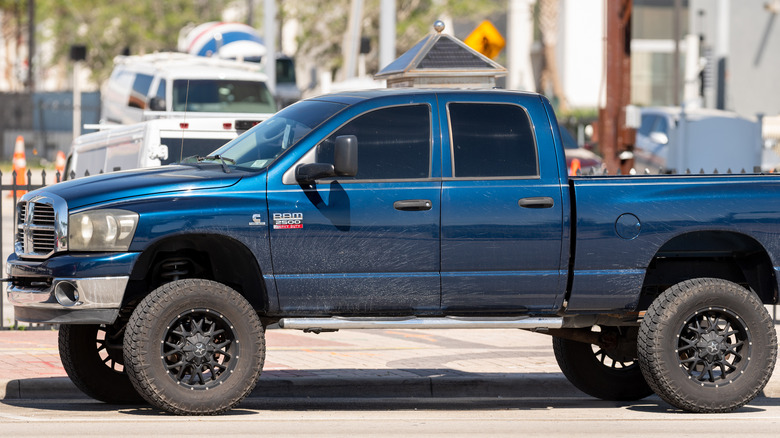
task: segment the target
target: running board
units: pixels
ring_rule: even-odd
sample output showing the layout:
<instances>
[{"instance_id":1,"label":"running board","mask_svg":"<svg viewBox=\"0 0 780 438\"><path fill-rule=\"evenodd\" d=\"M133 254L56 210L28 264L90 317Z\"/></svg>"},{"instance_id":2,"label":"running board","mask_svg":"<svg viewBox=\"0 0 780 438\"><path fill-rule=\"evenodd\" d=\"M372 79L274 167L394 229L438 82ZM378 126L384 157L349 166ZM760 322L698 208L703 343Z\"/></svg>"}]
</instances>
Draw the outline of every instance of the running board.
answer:
<instances>
[{"instance_id":1,"label":"running board","mask_svg":"<svg viewBox=\"0 0 780 438\"><path fill-rule=\"evenodd\" d=\"M294 329L315 332L332 331L342 329L449 329L472 328L498 328L537 329L541 328L554 329L563 327L563 317L513 317L505 318L461 317L449 316L447 317L403 317L397 318L363 317L358 318L344 317L320 318L283 318L277 323L281 329Z\"/></svg>"}]
</instances>

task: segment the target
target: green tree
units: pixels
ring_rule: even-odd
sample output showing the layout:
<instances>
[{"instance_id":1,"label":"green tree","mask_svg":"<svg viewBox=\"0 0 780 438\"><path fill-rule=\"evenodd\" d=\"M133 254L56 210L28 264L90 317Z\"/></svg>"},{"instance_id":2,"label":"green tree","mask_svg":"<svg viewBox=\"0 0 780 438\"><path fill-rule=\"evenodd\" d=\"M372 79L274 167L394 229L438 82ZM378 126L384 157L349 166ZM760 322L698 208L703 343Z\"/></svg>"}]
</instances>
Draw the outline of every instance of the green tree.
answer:
<instances>
[{"instance_id":1,"label":"green tree","mask_svg":"<svg viewBox=\"0 0 780 438\"><path fill-rule=\"evenodd\" d=\"M297 55L316 60L318 66L335 71L343 65L341 47L344 32L348 25L350 0L317 0L289 1L281 3L285 18L298 18L303 30L298 38L299 46ZM396 0L397 14L396 22L397 36L396 49L399 55L408 50L428 33L432 32L432 26L435 20L441 18L446 14L454 18L465 17L486 18L491 14L506 7L506 2L491 0ZM380 0L365 0L364 15L363 36L371 39L375 48L378 43ZM378 54L375 49L367 58L368 72L376 72L378 67Z\"/></svg>"},{"instance_id":2,"label":"green tree","mask_svg":"<svg viewBox=\"0 0 780 438\"><path fill-rule=\"evenodd\" d=\"M36 0L36 18L40 35L54 43L55 60L67 59L70 46L74 44L83 44L88 48L86 66L92 70L93 77L98 83L107 78L113 66L113 58L127 48L132 55L167 50L175 50L180 30L189 23L201 23L220 19L221 13L227 1L219 0L114 0L110 2L91 0Z\"/></svg>"},{"instance_id":3,"label":"green tree","mask_svg":"<svg viewBox=\"0 0 780 438\"><path fill-rule=\"evenodd\" d=\"M113 58L127 48L132 55L176 49L179 31L187 25L219 20L225 7L247 1L215 0L114 0L110 2L91 0L36 0L36 19L40 44L50 40L54 46L54 64L67 60L70 46L78 43L87 47L86 67L92 70L94 80L99 83L107 78L113 66ZM316 60L318 65L335 71L342 65L341 46L348 19L349 0L277 0L280 19L297 19L301 25L298 55ZM506 6L505 2L492 0L397 0L397 50L400 55L431 31L432 23L446 13L450 16L482 18ZM375 47L378 39L380 0L365 0L363 35L372 39ZM26 1L0 0L0 9L26 8ZM375 49L368 59L369 71L376 72L378 55ZM255 7L255 15L262 16L262 7ZM256 19L254 23L261 24L263 19ZM257 5L261 5L263 0L256 0Z\"/></svg>"}]
</instances>

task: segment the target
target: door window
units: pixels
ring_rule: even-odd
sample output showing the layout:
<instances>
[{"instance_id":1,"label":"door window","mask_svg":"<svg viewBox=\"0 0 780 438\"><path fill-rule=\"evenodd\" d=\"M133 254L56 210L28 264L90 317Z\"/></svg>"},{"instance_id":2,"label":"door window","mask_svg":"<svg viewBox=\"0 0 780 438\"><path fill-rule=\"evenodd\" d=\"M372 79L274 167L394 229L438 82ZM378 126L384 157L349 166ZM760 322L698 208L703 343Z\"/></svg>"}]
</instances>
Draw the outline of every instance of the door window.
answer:
<instances>
[{"instance_id":1,"label":"door window","mask_svg":"<svg viewBox=\"0 0 780 438\"><path fill-rule=\"evenodd\" d=\"M349 179L364 180L405 179L419 179L428 178L430 174L431 134L430 110L428 105L406 105L375 110L357 117L339 129L318 145L317 163L332 163L336 137L344 135L356 135L358 143L358 172L354 178L339 178L339 180Z\"/></svg>"},{"instance_id":2,"label":"door window","mask_svg":"<svg viewBox=\"0 0 780 438\"><path fill-rule=\"evenodd\" d=\"M521 177L539 177L537 151L530 120L525 110L520 106L508 104L468 103L450 103L447 108L449 113L454 176L462 178Z\"/></svg>"}]
</instances>

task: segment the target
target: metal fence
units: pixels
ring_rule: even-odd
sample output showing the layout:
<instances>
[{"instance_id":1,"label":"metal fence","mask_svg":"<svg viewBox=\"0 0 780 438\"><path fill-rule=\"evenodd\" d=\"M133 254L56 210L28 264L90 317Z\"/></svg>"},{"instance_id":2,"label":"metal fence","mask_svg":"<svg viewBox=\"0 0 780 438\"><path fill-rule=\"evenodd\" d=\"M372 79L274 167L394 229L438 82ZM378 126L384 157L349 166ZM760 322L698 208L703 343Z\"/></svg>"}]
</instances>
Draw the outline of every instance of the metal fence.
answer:
<instances>
[{"instance_id":1,"label":"metal fence","mask_svg":"<svg viewBox=\"0 0 780 438\"><path fill-rule=\"evenodd\" d=\"M31 183L34 175L29 169L26 173L26 184L17 184L17 171L11 171L12 182L9 184L2 184L4 174L0 170L0 196L2 196L2 200L0 200L0 214L3 224L8 221L15 225L15 207L18 200L25 192L34 190L61 181L61 174L58 172L49 172L49 175L44 169L40 173L40 178L35 177L40 182L36 184ZM11 324L6 324L6 317L4 308L6 295L4 286L0 292L0 330L5 329L19 329L19 322L14 319ZM5 235L5 230L0 229L0 259L4 265L6 259L9 254L4 248L9 242L12 246L15 238L15 230L9 235ZM49 325L25 324L25 328L49 328ZM1 201L9 198L12 202L10 209Z\"/></svg>"}]
</instances>

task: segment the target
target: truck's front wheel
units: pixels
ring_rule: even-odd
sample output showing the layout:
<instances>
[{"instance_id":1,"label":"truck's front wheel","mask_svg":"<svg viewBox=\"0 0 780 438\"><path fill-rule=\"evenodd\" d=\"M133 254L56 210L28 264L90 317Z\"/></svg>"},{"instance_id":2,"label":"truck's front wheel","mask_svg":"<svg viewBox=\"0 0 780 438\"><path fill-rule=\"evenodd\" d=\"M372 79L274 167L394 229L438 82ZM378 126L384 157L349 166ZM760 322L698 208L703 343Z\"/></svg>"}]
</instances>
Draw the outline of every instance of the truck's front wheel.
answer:
<instances>
[{"instance_id":1,"label":"truck's front wheel","mask_svg":"<svg viewBox=\"0 0 780 438\"><path fill-rule=\"evenodd\" d=\"M647 311L640 328L638 347L641 369L651 387L663 400L680 409L695 412L729 412L741 407L758 395L770 378L777 356L777 340L772 320L759 298L752 292L734 283L725 280L704 278L685 281L670 288L657 298Z\"/></svg>"},{"instance_id":2,"label":"truck's front wheel","mask_svg":"<svg viewBox=\"0 0 780 438\"><path fill-rule=\"evenodd\" d=\"M232 408L252 391L262 370L265 349L263 328L256 313L248 302L237 292L222 284L203 279L188 279L168 283L155 290L141 302L132 314L125 333L124 355L130 380L141 395L154 406L176 414L197 415L217 414Z\"/></svg>"},{"instance_id":3,"label":"truck's front wheel","mask_svg":"<svg viewBox=\"0 0 780 438\"><path fill-rule=\"evenodd\" d=\"M118 404L133 403L143 403L144 399L135 391L125 371L123 360L121 331L114 326L90 324L86 325L60 325L58 336L58 344L61 361L66 372L75 386L90 397L108 403Z\"/></svg>"}]
</instances>

